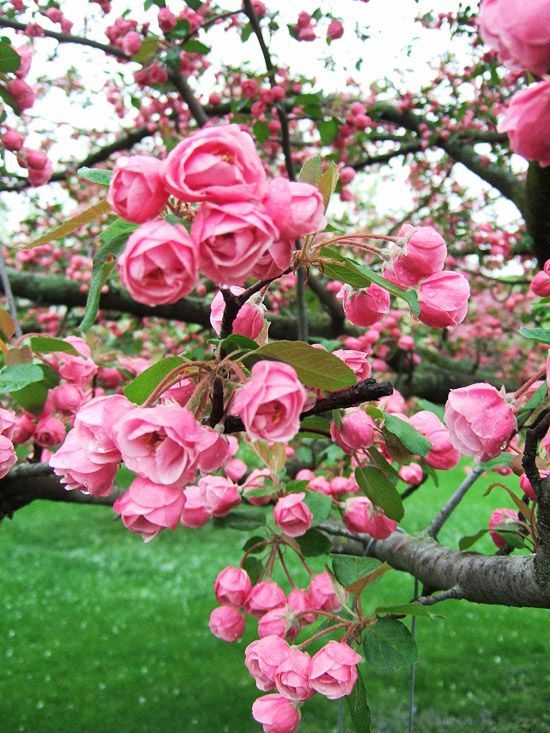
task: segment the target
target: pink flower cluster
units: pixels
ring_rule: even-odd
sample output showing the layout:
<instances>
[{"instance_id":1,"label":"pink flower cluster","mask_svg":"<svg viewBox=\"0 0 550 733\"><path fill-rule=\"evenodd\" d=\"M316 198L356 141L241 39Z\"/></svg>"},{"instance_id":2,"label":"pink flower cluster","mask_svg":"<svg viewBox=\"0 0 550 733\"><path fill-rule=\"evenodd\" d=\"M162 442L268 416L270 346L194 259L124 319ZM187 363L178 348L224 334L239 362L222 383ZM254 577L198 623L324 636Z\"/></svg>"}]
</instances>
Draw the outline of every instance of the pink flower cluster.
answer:
<instances>
[{"instance_id":1,"label":"pink flower cluster","mask_svg":"<svg viewBox=\"0 0 550 733\"><path fill-rule=\"evenodd\" d=\"M324 229L325 223L323 199L318 190L309 184L278 178L268 181L251 137L234 124L198 130L176 146L164 161L141 155L119 160L115 166L107 198L115 212L127 220L141 225L130 237L118 262L122 281L136 300L151 305L173 303L188 294L197 282L199 272L219 284L240 286L250 277L265 279L277 276L289 267L294 239ZM199 204L189 217L193 219L189 233L183 224L157 220L168 203L170 195L174 197L177 207Z\"/></svg>"}]
</instances>

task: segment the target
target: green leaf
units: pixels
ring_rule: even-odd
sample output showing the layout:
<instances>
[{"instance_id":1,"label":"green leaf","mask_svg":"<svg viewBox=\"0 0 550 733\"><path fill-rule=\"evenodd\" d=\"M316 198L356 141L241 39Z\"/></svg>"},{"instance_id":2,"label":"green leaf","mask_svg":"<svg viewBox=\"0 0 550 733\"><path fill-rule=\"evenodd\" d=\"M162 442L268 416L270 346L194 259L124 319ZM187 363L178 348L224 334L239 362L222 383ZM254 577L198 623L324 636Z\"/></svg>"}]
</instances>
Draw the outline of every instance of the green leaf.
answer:
<instances>
[{"instance_id":1,"label":"green leaf","mask_svg":"<svg viewBox=\"0 0 550 733\"><path fill-rule=\"evenodd\" d=\"M136 229L138 225L117 218L99 237L103 245L94 256L91 280L88 293L84 317L80 325L81 331L86 332L94 324L100 303L101 291L116 263L116 258L122 251L131 233Z\"/></svg>"},{"instance_id":2,"label":"green leaf","mask_svg":"<svg viewBox=\"0 0 550 733\"><path fill-rule=\"evenodd\" d=\"M165 377L178 366L185 363L184 359L177 356L172 356L158 362L147 369L132 380L124 389L124 393L128 399L136 404L142 404L152 393L162 380Z\"/></svg>"},{"instance_id":3,"label":"green leaf","mask_svg":"<svg viewBox=\"0 0 550 733\"><path fill-rule=\"evenodd\" d=\"M355 473L355 477L360 487L367 497L386 514L386 516L399 522L404 517L404 509L402 501L398 491L390 482L386 476L377 468L373 466L357 467Z\"/></svg>"},{"instance_id":4,"label":"green leaf","mask_svg":"<svg viewBox=\"0 0 550 733\"><path fill-rule=\"evenodd\" d=\"M365 686L360 670L357 670L358 676L355 684L351 692L346 698L346 702L348 710L355 733L370 733L371 729L371 721L370 710L368 705Z\"/></svg>"},{"instance_id":5,"label":"green leaf","mask_svg":"<svg viewBox=\"0 0 550 733\"><path fill-rule=\"evenodd\" d=\"M334 141L338 133L340 125L336 119L332 118L331 119L319 121L317 125L322 145L331 145Z\"/></svg>"},{"instance_id":6,"label":"green leaf","mask_svg":"<svg viewBox=\"0 0 550 733\"><path fill-rule=\"evenodd\" d=\"M323 197L324 205L326 211L331 197L334 192L339 179L339 173L338 168L334 162L330 161L327 169L322 173L317 182L317 187Z\"/></svg>"},{"instance_id":7,"label":"green leaf","mask_svg":"<svg viewBox=\"0 0 550 733\"><path fill-rule=\"evenodd\" d=\"M491 470L496 467L501 466L510 466L513 459L512 455L508 453L502 453L501 455L487 461L479 464L483 469L487 470Z\"/></svg>"},{"instance_id":8,"label":"green leaf","mask_svg":"<svg viewBox=\"0 0 550 733\"><path fill-rule=\"evenodd\" d=\"M544 400L548 392L548 388L546 384L542 384L535 392L533 395L523 407L522 410L532 410L540 405Z\"/></svg>"},{"instance_id":9,"label":"green leaf","mask_svg":"<svg viewBox=\"0 0 550 733\"><path fill-rule=\"evenodd\" d=\"M48 395L48 388L43 381L37 381L19 390L11 392L11 396L21 408L37 416L41 414Z\"/></svg>"},{"instance_id":10,"label":"green leaf","mask_svg":"<svg viewBox=\"0 0 550 733\"><path fill-rule=\"evenodd\" d=\"M186 52L199 54L204 55L208 54L210 52L211 48L207 45L196 39L192 39L184 43L183 48Z\"/></svg>"},{"instance_id":11,"label":"green leaf","mask_svg":"<svg viewBox=\"0 0 550 733\"><path fill-rule=\"evenodd\" d=\"M330 539L320 531L313 529L311 529L300 537L296 538L302 553L306 557L316 557L316 556L328 554L332 546Z\"/></svg>"},{"instance_id":12,"label":"green leaf","mask_svg":"<svg viewBox=\"0 0 550 733\"><path fill-rule=\"evenodd\" d=\"M431 442L417 431L412 425L389 413L384 413L384 426L387 431L399 439L403 446L410 452L424 457L428 454L432 447Z\"/></svg>"},{"instance_id":13,"label":"green leaf","mask_svg":"<svg viewBox=\"0 0 550 733\"><path fill-rule=\"evenodd\" d=\"M201 8L203 4L203 0L185 0L186 3L192 10L197 11Z\"/></svg>"},{"instance_id":14,"label":"green leaf","mask_svg":"<svg viewBox=\"0 0 550 733\"><path fill-rule=\"evenodd\" d=\"M332 505L332 497L313 491L308 491L304 500L305 504L309 507L313 515L313 519L312 526L316 526L325 520L329 516Z\"/></svg>"},{"instance_id":15,"label":"green leaf","mask_svg":"<svg viewBox=\"0 0 550 733\"><path fill-rule=\"evenodd\" d=\"M224 353L229 354L240 351L243 352L254 351L258 349L258 344L253 340L240 334L231 334L231 335L220 341L219 344Z\"/></svg>"},{"instance_id":16,"label":"green leaf","mask_svg":"<svg viewBox=\"0 0 550 733\"><path fill-rule=\"evenodd\" d=\"M389 614L416 616L434 618L437 616L426 607L418 603L411 603L409 604L390 606L382 606L375 609L374 614L378 615Z\"/></svg>"},{"instance_id":17,"label":"green leaf","mask_svg":"<svg viewBox=\"0 0 550 733\"><path fill-rule=\"evenodd\" d=\"M437 415L441 421L444 421L444 408L440 405L438 405L426 399L416 397L415 400L417 405L424 410L430 411Z\"/></svg>"},{"instance_id":18,"label":"green leaf","mask_svg":"<svg viewBox=\"0 0 550 733\"><path fill-rule=\"evenodd\" d=\"M149 64L154 58L158 50L160 39L154 36L148 36L142 40L142 44L140 50L131 57L132 61L145 65Z\"/></svg>"},{"instance_id":19,"label":"green leaf","mask_svg":"<svg viewBox=\"0 0 550 733\"><path fill-rule=\"evenodd\" d=\"M330 421L319 416L311 416L306 418L301 422L300 429L300 433L302 437L308 437L317 438L321 437L315 431L323 432L328 434L330 431Z\"/></svg>"},{"instance_id":20,"label":"green leaf","mask_svg":"<svg viewBox=\"0 0 550 733\"><path fill-rule=\"evenodd\" d=\"M215 519L215 525L224 528L231 528L246 531L255 529L266 524L266 514L261 508L252 506L239 506L231 511L231 513L222 518Z\"/></svg>"},{"instance_id":21,"label":"green leaf","mask_svg":"<svg viewBox=\"0 0 550 733\"><path fill-rule=\"evenodd\" d=\"M395 485L400 478L398 472L385 458L378 450L375 446L371 446L368 450L370 457L380 470L385 474L389 481Z\"/></svg>"},{"instance_id":22,"label":"green leaf","mask_svg":"<svg viewBox=\"0 0 550 733\"><path fill-rule=\"evenodd\" d=\"M60 338L37 336L30 337L30 346L35 353L62 352L70 354L75 356L79 356L77 350L68 342Z\"/></svg>"},{"instance_id":23,"label":"green leaf","mask_svg":"<svg viewBox=\"0 0 550 733\"><path fill-rule=\"evenodd\" d=\"M523 327L519 329L519 333L526 338L534 340L541 342L545 344L550 344L550 329L543 328L539 327L535 328L527 328Z\"/></svg>"},{"instance_id":24,"label":"green leaf","mask_svg":"<svg viewBox=\"0 0 550 733\"><path fill-rule=\"evenodd\" d=\"M137 475L123 464L121 464L117 471L115 481L115 485L123 489L128 489L135 479Z\"/></svg>"},{"instance_id":25,"label":"green leaf","mask_svg":"<svg viewBox=\"0 0 550 733\"><path fill-rule=\"evenodd\" d=\"M318 94L310 93L304 93L296 96L294 102L295 105L316 106L321 106L321 100Z\"/></svg>"},{"instance_id":26,"label":"green leaf","mask_svg":"<svg viewBox=\"0 0 550 733\"><path fill-rule=\"evenodd\" d=\"M380 567L382 563L375 558L348 555L344 554L332 555L332 566L333 572L337 579L344 587L348 586Z\"/></svg>"},{"instance_id":27,"label":"green leaf","mask_svg":"<svg viewBox=\"0 0 550 733\"><path fill-rule=\"evenodd\" d=\"M241 34L241 42L244 43L249 39L253 31L252 25L249 21L242 29Z\"/></svg>"},{"instance_id":28,"label":"green leaf","mask_svg":"<svg viewBox=\"0 0 550 733\"><path fill-rule=\"evenodd\" d=\"M281 340L264 345L256 352L255 356L277 360L289 364L295 369L299 379L305 386L331 391L340 390L356 384L356 377L352 370L342 361L328 352L315 348L303 342Z\"/></svg>"},{"instance_id":29,"label":"green leaf","mask_svg":"<svg viewBox=\"0 0 550 733\"><path fill-rule=\"evenodd\" d=\"M259 579L263 569L263 565L262 561L250 554L246 559L242 566L249 576L251 581L253 585L256 584Z\"/></svg>"},{"instance_id":30,"label":"green leaf","mask_svg":"<svg viewBox=\"0 0 550 733\"><path fill-rule=\"evenodd\" d=\"M259 143L263 143L269 139L270 133L267 123L260 121L256 121L252 127L254 136Z\"/></svg>"},{"instance_id":31,"label":"green leaf","mask_svg":"<svg viewBox=\"0 0 550 733\"><path fill-rule=\"evenodd\" d=\"M248 538L244 544L242 548L244 552L251 550L251 548L260 543L265 542L265 538L258 535ZM259 547L253 550L251 554L256 554L265 552L265 544L263 547Z\"/></svg>"},{"instance_id":32,"label":"green leaf","mask_svg":"<svg viewBox=\"0 0 550 733\"><path fill-rule=\"evenodd\" d=\"M462 537L459 541L458 545L461 552L465 551L475 544L480 538L489 532L488 528L480 530L474 534L467 536Z\"/></svg>"},{"instance_id":33,"label":"green leaf","mask_svg":"<svg viewBox=\"0 0 550 733\"><path fill-rule=\"evenodd\" d=\"M95 221L100 217L112 211L111 208L106 200L102 200L85 209L59 226L25 245L22 249L29 249L57 240L63 239L82 227Z\"/></svg>"},{"instance_id":34,"label":"green leaf","mask_svg":"<svg viewBox=\"0 0 550 733\"><path fill-rule=\"evenodd\" d=\"M14 72L18 70L21 63L21 59L19 55L11 45L12 44L6 41L2 41L0 44L0 72Z\"/></svg>"},{"instance_id":35,"label":"green leaf","mask_svg":"<svg viewBox=\"0 0 550 733\"><path fill-rule=\"evenodd\" d=\"M103 186L108 187L112 176L112 172L113 171L86 167L82 167L77 171L77 175L81 178Z\"/></svg>"},{"instance_id":36,"label":"green leaf","mask_svg":"<svg viewBox=\"0 0 550 733\"><path fill-rule=\"evenodd\" d=\"M30 384L44 380L44 374L40 365L36 364L28 364L23 363L3 367L0 371L0 392L11 392L22 389Z\"/></svg>"},{"instance_id":37,"label":"green leaf","mask_svg":"<svg viewBox=\"0 0 550 733\"><path fill-rule=\"evenodd\" d=\"M18 115L20 115L20 111L13 97L4 86L0 83L0 98Z\"/></svg>"},{"instance_id":38,"label":"green leaf","mask_svg":"<svg viewBox=\"0 0 550 733\"><path fill-rule=\"evenodd\" d=\"M319 179L322 173L322 162L320 157L316 155L316 157L308 159L304 164L298 175L298 180L316 186Z\"/></svg>"},{"instance_id":39,"label":"green leaf","mask_svg":"<svg viewBox=\"0 0 550 733\"><path fill-rule=\"evenodd\" d=\"M401 668L410 666L418 661L418 653L415 639L403 623L395 619L382 618L365 632L363 640L364 649L367 662L377 671L396 671Z\"/></svg>"},{"instance_id":40,"label":"green leaf","mask_svg":"<svg viewBox=\"0 0 550 733\"><path fill-rule=\"evenodd\" d=\"M298 480L294 479L286 483L285 488L286 493L301 492L305 491L309 482L308 480Z\"/></svg>"}]
</instances>

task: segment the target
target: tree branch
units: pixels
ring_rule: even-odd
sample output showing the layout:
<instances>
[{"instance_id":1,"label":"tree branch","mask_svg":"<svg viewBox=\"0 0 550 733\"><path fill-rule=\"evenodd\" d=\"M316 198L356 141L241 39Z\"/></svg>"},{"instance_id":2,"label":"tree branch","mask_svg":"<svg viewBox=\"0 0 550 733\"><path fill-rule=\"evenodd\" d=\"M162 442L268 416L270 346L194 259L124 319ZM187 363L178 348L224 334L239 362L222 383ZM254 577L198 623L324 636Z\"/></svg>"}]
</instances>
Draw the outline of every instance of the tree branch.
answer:
<instances>
[{"instance_id":1,"label":"tree branch","mask_svg":"<svg viewBox=\"0 0 550 733\"><path fill-rule=\"evenodd\" d=\"M427 530L427 534L435 540L436 540L441 528L464 497L468 491L478 478L484 473L484 469L477 465L469 476L467 476L443 508L436 516L430 525Z\"/></svg>"}]
</instances>

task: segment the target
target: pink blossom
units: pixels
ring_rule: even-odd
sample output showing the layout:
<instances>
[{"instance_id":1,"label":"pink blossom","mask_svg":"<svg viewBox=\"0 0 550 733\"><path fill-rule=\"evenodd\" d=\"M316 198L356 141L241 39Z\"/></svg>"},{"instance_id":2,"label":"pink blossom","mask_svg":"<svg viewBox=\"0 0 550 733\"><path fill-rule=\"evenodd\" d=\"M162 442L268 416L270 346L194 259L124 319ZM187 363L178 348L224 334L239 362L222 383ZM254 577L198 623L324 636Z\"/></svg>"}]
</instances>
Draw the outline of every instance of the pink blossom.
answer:
<instances>
[{"instance_id":1,"label":"pink blossom","mask_svg":"<svg viewBox=\"0 0 550 733\"><path fill-rule=\"evenodd\" d=\"M142 44L142 38L136 31L131 31L125 35L122 40L122 48L125 53L129 56L131 56L138 53L141 48Z\"/></svg>"},{"instance_id":2,"label":"pink blossom","mask_svg":"<svg viewBox=\"0 0 550 733\"><path fill-rule=\"evenodd\" d=\"M20 112L33 106L35 101L35 93L32 87L27 84L26 82L21 79L16 78L6 84L6 88L10 95L12 96Z\"/></svg>"},{"instance_id":3,"label":"pink blossom","mask_svg":"<svg viewBox=\"0 0 550 733\"><path fill-rule=\"evenodd\" d=\"M56 411L67 413L71 413L76 412L86 399L84 391L81 387L75 384L68 383L59 385L49 392Z\"/></svg>"},{"instance_id":4,"label":"pink blossom","mask_svg":"<svg viewBox=\"0 0 550 733\"><path fill-rule=\"evenodd\" d=\"M13 129L8 129L2 137L2 142L5 148L12 151L16 152L21 150L23 146L24 141L24 137L20 133Z\"/></svg>"},{"instance_id":5,"label":"pink blossom","mask_svg":"<svg viewBox=\"0 0 550 733\"><path fill-rule=\"evenodd\" d=\"M223 605L214 609L210 615L209 626L211 633L216 637L229 643L234 642L241 638L244 632L246 623L245 619L241 613L235 608L231 606Z\"/></svg>"},{"instance_id":6,"label":"pink blossom","mask_svg":"<svg viewBox=\"0 0 550 733\"><path fill-rule=\"evenodd\" d=\"M374 440L374 423L371 417L364 412L361 408L357 407L346 411L342 416L339 425L334 419L331 423L330 432L332 438L346 453L351 454L361 450L365 450L371 446Z\"/></svg>"},{"instance_id":7,"label":"pink blossom","mask_svg":"<svg viewBox=\"0 0 550 733\"><path fill-rule=\"evenodd\" d=\"M33 54L34 52L32 46L26 46L22 45L15 49L20 58L20 65L15 74L17 78L22 79L26 77L29 73L32 61Z\"/></svg>"},{"instance_id":8,"label":"pink blossom","mask_svg":"<svg viewBox=\"0 0 550 733\"><path fill-rule=\"evenodd\" d=\"M156 483L171 485L179 482L185 484L192 480L198 467L201 452L209 447L216 438L216 434L208 431L197 422L193 414L185 408L166 405L160 405L155 407L145 408L135 408L122 417L114 426L114 433L117 445L128 468Z\"/></svg>"},{"instance_id":9,"label":"pink blossom","mask_svg":"<svg viewBox=\"0 0 550 733\"><path fill-rule=\"evenodd\" d=\"M185 505L182 512L181 519L183 526L190 528L198 528L203 526L212 518L212 514L206 504L206 500L204 487L196 486L187 486L184 491L185 497Z\"/></svg>"},{"instance_id":10,"label":"pink blossom","mask_svg":"<svg viewBox=\"0 0 550 733\"><path fill-rule=\"evenodd\" d=\"M410 419L411 425L419 432L431 442L432 446L425 459L427 464L434 468L439 469L448 470L457 465L460 459L460 454L453 446L450 439L449 433L445 426L437 416L431 411L424 410L414 414Z\"/></svg>"},{"instance_id":11,"label":"pink blossom","mask_svg":"<svg viewBox=\"0 0 550 733\"><path fill-rule=\"evenodd\" d=\"M255 720L263 725L264 733L295 733L300 722L301 714L292 701L282 696L275 694L269 694L258 699L253 703L252 710L252 714Z\"/></svg>"},{"instance_id":12,"label":"pink blossom","mask_svg":"<svg viewBox=\"0 0 550 733\"><path fill-rule=\"evenodd\" d=\"M531 0L528 4L519 0L482 0L478 18L483 40L497 51L500 60L509 66L523 70L528 70L538 75L544 75L550 68L550 8L545 0Z\"/></svg>"},{"instance_id":13,"label":"pink blossom","mask_svg":"<svg viewBox=\"0 0 550 733\"><path fill-rule=\"evenodd\" d=\"M223 204L228 202L261 200L267 192L267 184L263 165L257 153L251 136L234 124L203 128L191 134L170 152L164 163L164 175L166 188L178 198L184 201L205 201Z\"/></svg>"},{"instance_id":14,"label":"pink blossom","mask_svg":"<svg viewBox=\"0 0 550 733\"><path fill-rule=\"evenodd\" d=\"M330 577L326 571L313 576L310 582L308 589L313 608L317 610L329 611L337 611L342 608L342 604L335 591Z\"/></svg>"},{"instance_id":15,"label":"pink blossom","mask_svg":"<svg viewBox=\"0 0 550 733\"><path fill-rule=\"evenodd\" d=\"M354 651L345 643L331 641L314 655L311 661L311 667L309 679L310 684L313 689L331 700L340 698L350 694L357 679L357 665L361 660L361 656Z\"/></svg>"},{"instance_id":16,"label":"pink blossom","mask_svg":"<svg viewBox=\"0 0 550 733\"><path fill-rule=\"evenodd\" d=\"M315 232L322 231L326 226L323 197L318 189L311 184L288 180L282 177L276 177L270 181L268 193L263 203L277 228L284 239L293 240Z\"/></svg>"},{"instance_id":17,"label":"pink blossom","mask_svg":"<svg viewBox=\"0 0 550 733\"><path fill-rule=\"evenodd\" d=\"M5 435L0 435L0 478L4 478L17 461L17 457L15 451L13 443Z\"/></svg>"},{"instance_id":18,"label":"pink blossom","mask_svg":"<svg viewBox=\"0 0 550 733\"><path fill-rule=\"evenodd\" d=\"M183 491L178 487L156 484L144 477L137 477L132 483L127 491L115 501L113 508L116 513L120 515L126 528L141 535L145 542L150 541L165 528L175 529L178 525L185 502Z\"/></svg>"},{"instance_id":19,"label":"pink blossom","mask_svg":"<svg viewBox=\"0 0 550 733\"><path fill-rule=\"evenodd\" d=\"M313 520L313 514L307 505L304 501L306 494L303 492L291 493L278 499L274 509L274 515L275 523L282 529L284 533L291 537L298 537L303 535L311 528Z\"/></svg>"},{"instance_id":20,"label":"pink blossom","mask_svg":"<svg viewBox=\"0 0 550 733\"><path fill-rule=\"evenodd\" d=\"M420 283L419 291L420 311L419 319L428 326L439 328L444 328L457 325L463 321L468 311L468 300L470 296L470 289L468 281L460 272L442 271L427 278Z\"/></svg>"},{"instance_id":21,"label":"pink blossom","mask_svg":"<svg viewBox=\"0 0 550 733\"><path fill-rule=\"evenodd\" d=\"M276 442L287 442L295 436L299 429L299 417L306 401L307 393L297 376L293 367L283 363L264 360L255 364L252 368L249 381L238 390L232 404L232 413L240 416L244 424L248 437L252 440L261 439Z\"/></svg>"},{"instance_id":22,"label":"pink blossom","mask_svg":"<svg viewBox=\"0 0 550 733\"><path fill-rule=\"evenodd\" d=\"M406 483L413 486L417 486L422 482L423 478L423 468L417 463L413 462L408 465L402 466L399 470L399 477Z\"/></svg>"},{"instance_id":23,"label":"pink blossom","mask_svg":"<svg viewBox=\"0 0 550 733\"><path fill-rule=\"evenodd\" d=\"M540 270L535 276L531 282L530 288L532 292L536 295L540 297L550 297L550 275L544 270ZM550 260L546 261L550 263Z\"/></svg>"},{"instance_id":24,"label":"pink blossom","mask_svg":"<svg viewBox=\"0 0 550 733\"><path fill-rule=\"evenodd\" d=\"M94 398L81 407L75 418L75 426L79 432L79 436L82 442L82 448L88 452L96 454L94 461L118 462L121 457L114 435L114 426L118 420L135 408L135 405L122 395L115 394Z\"/></svg>"},{"instance_id":25,"label":"pink blossom","mask_svg":"<svg viewBox=\"0 0 550 733\"><path fill-rule=\"evenodd\" d=\"M286 596L283 590L274 581L263 581L253 586L247 600L247 609L250 614L259 617L268 611L273 609L286 603Z\"/></svg>"},{"instance_id":26,"label":"pink blossom","mask_svg":"<svg viewBox=\"0 0 550 733\"><path fill-rule=\"evenodd\" d=\"M451 390L445 407L445 422L449 430L451 443L461 454L473 456L476 461L486 461L499 455L503 444L509 439L516 425L512 408L506 401L504 396L494 386L484 383L477 383L467 387Z\"/></svg>"},{"instance_id":27,"label":"pink blossom","mask_svg":"<svg viewBox=\"0 0 550 733\"><path fill-rule=\"evenodd\" d=\"M351 368L356 376L358 381L364 380L370 377L372 368L365 352L351 349L337 349L331 353L342 360L347 366Z\"/></svg>"},{"instance_id":28,"label":"pink blossom","mask_svg":"<svg viewBox=\"0 0 550 733\"><path fill-rule=\"evenodd\" d=\"M498 124L498 131L508 133L511 149L528 160L537 162L543 167L550 166L550 139L547 124L550 113L550 80L546 80L531 85L515 93L511 100L502 120Z\"/></svg>"},{"instance_id":29,"label":"pink blossom","mask_svg":"<svg viewBox=\"0 0 550 733\"><path fill-rule=\"evenodd\" d=\"M342 37L344 33L344 27L342 23L338 19L333 19L329 24L327 31L327 38L331 40L336 40Z\"/></svg>"},{"instance_id":30,"label":"pink blossom","mask_svg":"<svg viewBox=\"0 0 550 733\"><path fill-rule=\"evenodd\" d=\"M278 276L289 268L291 261L293 247L293 243L289 240L283 239L279 239L270 245L270 246L259 259L252 271L252 276L257 279L262 280L267 280Z\"/></svg>"},{"instance_id":31,"label":"pink blossom","mask_svg":"<svg viewBox=\"0 0 550 733\"><path fill-rule=\"evenodd\" d=\"M311 659L309 654L295 647L291 647L289 655L280 663L274 676L275 685L278 691L283 696L292 700L303 701L308 699L314 694L314 690L310 687L309 678L311 667Z\"/></svg>"},{"instance_id":32,"label":"pink blossom","mask_svg":"<svg viewBox=\"0 0 550 733\"><path fill-rule=\"evenodd\" d=\"M361 496L346 499L344 507L343 519L346 526L351 532L364 533L368 533L370 522L371 514L373 510L372 503L367 497Z\"/></svg>"},{"instance_id":33,"label":"pink blossom","mask_svg":"<svg viewBox=\"0 0 550 733\"><path fill-rule=\"evenodd\" d=\"M214 586L216 598L219 603L238 607L244 605L252 587L250 579L247 573L244 569L239 567L228 566L218 574Z\"/></svg>"},{"instance_id":34,"label":"pink blossom","mask_svg":"<svg viewBox=\"0 0 550 733\"><path fill-rule=\"evenodd\" d=\"M36 426L34 435L36 443L42 447L46 448L50 448L61 443L65 437L66 431L64 423L55 417L47 416L39 420Z\"/></svg>"},{"instance_id":35,"label":"pink blossom","mask_svg":"<svg viewBox=\"0 0 550 733\"><path fill-rule=\"evenodd\" d=\"M390 309L390 297L387 291L374 283L367 288L357 291L352 290L349 285L344 285L336 296L343 300L343 307L346 317L353 325L365 327L373 324L381 318Z\"/></svg>"},{"instance_id":36,"label":"pink blossom","mask_svg":"<svg viewBox=\"0 0 550 733\"><path fill-rule=\"evenodd\" d=\"M131 222L142 223L161 214L166 205L169 195L165 189L162 177L162 162L153 157L145 155L135 155L118 159L115 165L109 187L107 199L114 211L123 218Z\"/></svg>"},{"instance_id":37,"label":"pink blossom","mask_svg":"<svg viewBox=\"0 0 550 733\"><path fill-rule=\"evenodd\" d=\"M300 629L300 624L296 622L295 614L288 604L286 605L277 607L267 612L259 619L258 626L258 634L260 638L273 635L283 638L287 637L294 638L298 633Z\"/></svg>"},{"instance_id":38,"label":"pink blossom","mask_svg":"<svg viewBox=\"0 0 550 733\"><path fill-rule=\"evenodd\" d=\"M260 489L264 490L268 488L267 484L271 482L273 477L269 469L252 469L243 486L243 494L251 505L264 505L270 503L277 493L277 489L260 496L248 496L249 492Z\"/></svg>"},{"instance_id":39,"label":"pink blossom","mask_svg":"<svg viewBox=\"0 0 550 733\"><path fill-rule=\"evenodd\" d=\"M503 529L511 531L517 531L519 522L517 510L504 508L494 510L489 520L490 535L495 545L499 548L503 548L507 546L506 534L498 534L498 529Z\"/></svg>"},{"instance_id":40,"label":"pink blossom","mask_svg":"<svg viewBox=\"0 0 550 733\"><path fill-rule=\"evenodd\" d=\"M263 691L267 691L275 688L274 677L278 667L290 653L290 648L287 642L278 636L273 635L264 637L251 643L246 647L245 654L245 665L251 676L255 679L257 688Z\"/></svg>"},{"instance_id":41,"label":"pink blossom","mask_svg":"<svg viewBox=\"0 0 550 733\"><path fill-rule=\"evenodd\" d=\"M234 285L242 285L262 257L278 237L278 232L262 205L253 201L239 201L223 204L203 204L193 222L191 229L191 236L198 250L200 270L210 279L219 284Z\"/></svg>"},{"instance_id":42,"label":"pink blossom","mask_svg":"<svg viewBox=\"0 0 550 733\"><path fill-rule=\"evenodd\" d=\"M414 227L405 223L397 234L398 238L403 239L404 243L398 254L393 260L389 269L383 273L386 278L404 288L414 287L423 278L434 274L442 270L446 259L447 251L445 242L439 233L432 226Z\"/></svg>"},{"instance_id":43,"label":"pink blossom","mask_svg":"<svg viewBox=\"0 0 550 733\"><path fill-rule=\"evenodd\" d=\"M152 221L141 225L129 238L118 262L121 280L135 300L153 306L177 302L194 288L197 280L197 263L195 246L184 227L160 221Z\"/></svg>"},{"instance_id":44,"label":"pink blossom","mask_svg":"<svg viewBox=\"0 0 550 733\"><path fill-rule=\"evenodd\" d=\"M232 333L239 334L251 339L256 339L264 328L265 322L262 307L247 301L240 309L232 325ZM211 303L211 309L210 322L217 335L221 336L221 328L226 305L221 291L218 291ZM240 295L245 289L235 286L229 289L235 295Z\"/></svg>"},{"instance_id":45,"label":"pink blossom","mask_svg":"<svg viewBox=\"0 0 550 733\"><path fill-rule=\"evenodd\" d=\"M225 516L237 505L241 502L241 497L237 486L231 481L226 478L218 476L205 476L199 480L199 486L204 492L204 504L208 512L214 517L221 517Z\"/></svg>"}]
</instances>

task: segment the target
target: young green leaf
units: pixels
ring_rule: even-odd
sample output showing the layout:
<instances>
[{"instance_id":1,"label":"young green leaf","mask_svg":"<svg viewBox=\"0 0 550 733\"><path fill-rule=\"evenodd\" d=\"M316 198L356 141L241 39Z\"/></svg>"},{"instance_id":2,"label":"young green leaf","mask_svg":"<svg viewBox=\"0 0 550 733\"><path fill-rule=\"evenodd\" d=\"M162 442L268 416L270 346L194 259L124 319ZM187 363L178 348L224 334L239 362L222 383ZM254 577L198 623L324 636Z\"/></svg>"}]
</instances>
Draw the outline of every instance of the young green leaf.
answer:
<instances>
[{"instance_id":1,"label":"young green leaf","mask_svg":"<svg viewBox=\"0 0 550 733\"><path fill-rule=\"evenodd\" d=\"M364 649L367 662L377 671L388 671L393 672L416 663L418 659L418 653L415 639L403 623L395 619L383 618L365 631L363 642Z\"/></svg>"},{"instance_id":2,"label":"young green leaf","mask_svg":"<svg viewBox=\"0 0 550 733\"><path fill-rule=\"evenodd\" d=\"M381 562L375 558L348 555L344 554L336 554L332 556L332 567L334 574L340 583L345 587L347 587L366 575L381 566Z\"/></svg>"},{"instance_id":3,"label":"young green leaf","mask_svg":"<svg viewBox=\"0 0 550 733\"><path fill-rule=\"evenodd\" d=\"M369 499L385 513L390 518L400 522L404 515L404 509L402 501L398 491L390 482L386 476L377 468L373 466L357 467L355 473L355 477L361 489Z\"/></svg>"},{"instance_id":4,"label":"young green leaf","mask_svg":"<svg viewBox=\"0 0 550 733\"><path fill-rule=\"evenodd\" d=\"M305 557L314 557L326 554L330 551L332 544L329 538L321 532L315 529L311 529L300 537L296 538L302 553Z\"/></svg>"},{"instance_id":5,"label":"young green leaf","mask_svg":"<svg viewBox=\"0 0 550 733\"><path fill-rule=\"evenodd\" d=\"M425 457L432 448L431 442L420 433L410 424L392 414L384 413L384 426L387 431L399 439L403 446L411 453Z\"/></svg>"},{"instance_id":6,"label":"young green leaf","mask_svg":"<svg viewBox=\"0 0 550 733\"><path fill-rule=\"evenodd\" d=\"M176 356L172 356L158 362L147 369L132 380L124 389L124 393L129 400L137 404L142 404L152 393L162 380L165 377L174 369L185 362L183 358Z\"/></svg>"},{"instance_id":7,"label":"young green leaf","mask_svg":"<svg viewBox=\"0 0 550 733\"><path fill-rule=\"evenodd\" d=\"M370 711L367 700L366 689L360 670L357 670L358 676L351 693L345 698L349 714L352 722L353 728L355 733L370 733L371 729L371 720Z\"/></svg>"},{"instance_id":8,"label":"young green leaf","mask_svg":"<svg viewBox=\"0 0 550 733\"><path fill-rule=\"evenodd\" d=\"M113 171L86 167L82 167L77 171L77 175L81 178L103 186L108 187L112 176L112 172Z\"/></svg>"},{"instance_id":9,"label":"young green leaf","mask_svg":"<svg viewBox=\"0 0 550 733\"><path fill-rule=\"evenodd\" d=\"M21 58L12 46L10 42L4 39L0 43L0 72L8 72L12 73L18 70L21 63Z\"/></svg>"},{"instance_id":10,"label":"young green leaf","mask_svg":"<svg viewBox=\"0 0 550 733\"><path fill-rule=\"evenodd\" d=\"M313 521L312 526L316 526L324 521L329 516L332 505L332 497L313 491L308 491L304 500L305 503L309 508L313 515Z\"/></svg>"},{"instance_id":11,"label":"young green leaf","mask_svg":"<svg viewBox=\"0 0 550 733\"><path fill-rule=\"evenodd\" d=\"M78 356L77 350L68 342L60 338L39 336L34 336L30 338L30 346L35 353L63 352L73 355Z\"/></svg>"}]
</instances>

